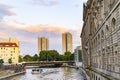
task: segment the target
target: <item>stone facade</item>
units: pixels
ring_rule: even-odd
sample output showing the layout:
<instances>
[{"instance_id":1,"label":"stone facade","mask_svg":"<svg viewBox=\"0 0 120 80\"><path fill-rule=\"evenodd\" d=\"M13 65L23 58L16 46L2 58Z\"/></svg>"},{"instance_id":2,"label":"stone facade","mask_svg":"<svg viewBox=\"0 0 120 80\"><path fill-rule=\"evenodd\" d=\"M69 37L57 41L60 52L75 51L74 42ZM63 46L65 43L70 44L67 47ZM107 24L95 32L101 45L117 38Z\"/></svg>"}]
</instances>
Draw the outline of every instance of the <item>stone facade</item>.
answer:
<instances>
[{"instance_id":1,"label":"stone facade","mask_svg":"<svg viewBox=\"0 0 120 80\"><path fill-rule=\"evenodd\" d=\"M120 0L88 0L86 4L85 2L83 6L84 7L83 16L83 20L84 22L82 31L81 36L82 40L83 62L83 67L86 69L88 69L88 75L90 76L90 80L111 80L118 79L118 80L120 79L119 75L120 77ZM103 74L100 73L102 72ZM108 75L110 76L107 76Z\"/></svg>"}]
</instances>

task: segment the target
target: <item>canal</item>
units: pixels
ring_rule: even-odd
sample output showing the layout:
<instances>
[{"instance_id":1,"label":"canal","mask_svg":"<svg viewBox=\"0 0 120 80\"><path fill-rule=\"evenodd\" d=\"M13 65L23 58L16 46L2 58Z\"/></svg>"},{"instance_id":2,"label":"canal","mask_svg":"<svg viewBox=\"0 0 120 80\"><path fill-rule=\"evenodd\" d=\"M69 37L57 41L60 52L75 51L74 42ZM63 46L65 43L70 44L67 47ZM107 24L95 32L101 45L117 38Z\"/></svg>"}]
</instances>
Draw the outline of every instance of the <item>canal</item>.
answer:
<instances>
[{"instance_id":1,"label":"canal","mask_svg":"<svg viewBox=\"0 0 120 80\"><path fill-rule=\"evenodd\" d=\"M53 70L57 70L57 72L44 75L40 74L34 74L30 73L32 72L32 69L26 69L26 73L21 75L19 75L5 79L3 80L85 80L83 76L84 76L81 70L72 68L64 67L65 68L59 67L61 68L42 68L44 72L47 71Z\"/></svg>"}]
</instances>

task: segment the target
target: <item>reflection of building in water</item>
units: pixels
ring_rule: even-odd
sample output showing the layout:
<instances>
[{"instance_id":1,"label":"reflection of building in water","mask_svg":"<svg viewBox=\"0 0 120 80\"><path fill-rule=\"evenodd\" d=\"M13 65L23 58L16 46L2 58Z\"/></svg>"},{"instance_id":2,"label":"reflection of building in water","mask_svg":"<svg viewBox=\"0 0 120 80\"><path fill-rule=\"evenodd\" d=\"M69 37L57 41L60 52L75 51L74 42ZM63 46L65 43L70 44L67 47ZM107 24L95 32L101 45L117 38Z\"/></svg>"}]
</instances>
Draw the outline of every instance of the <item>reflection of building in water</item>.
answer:
<instances>
[{"instance_id":1,"label":"reflection of building in water","mask_svg":"<svg viewBox=\"0 0 120 80\"><path fill-rule=\"evenodd\" d=\"M88 0L87 3L84 3L83 19L84 22L81 36L82 40L83 62L83 66L88 74L90 78L90 80L113 80L117 79L119 80L120 78L119 73L120 75L120 0ZM107 76L108 75L110 76Z\"/></svg>"}]
</instances>

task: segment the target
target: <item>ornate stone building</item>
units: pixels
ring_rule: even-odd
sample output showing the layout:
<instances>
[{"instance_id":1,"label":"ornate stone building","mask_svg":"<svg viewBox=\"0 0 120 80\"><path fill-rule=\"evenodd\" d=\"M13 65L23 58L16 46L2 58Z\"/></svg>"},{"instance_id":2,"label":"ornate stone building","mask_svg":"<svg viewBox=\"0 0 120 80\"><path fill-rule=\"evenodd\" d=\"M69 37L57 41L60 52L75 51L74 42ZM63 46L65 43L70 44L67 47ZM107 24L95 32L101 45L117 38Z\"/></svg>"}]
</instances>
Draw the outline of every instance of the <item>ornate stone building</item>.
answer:
<instances>
[{"instance_id":1,"label":"ornate stone building","mask_svg":"<svg viewBox=\"0 0 120 80\"><path fill-rule=\"evenodd\" d=\"M82 40L83 62L83 66L87 72L90 79L91 80L120 80L120 0L88 0L86 4L85 2L83 6L84 7L83 12L83 20L84 22L82 31L81 36Z\"/></svg>"}]
</instances>

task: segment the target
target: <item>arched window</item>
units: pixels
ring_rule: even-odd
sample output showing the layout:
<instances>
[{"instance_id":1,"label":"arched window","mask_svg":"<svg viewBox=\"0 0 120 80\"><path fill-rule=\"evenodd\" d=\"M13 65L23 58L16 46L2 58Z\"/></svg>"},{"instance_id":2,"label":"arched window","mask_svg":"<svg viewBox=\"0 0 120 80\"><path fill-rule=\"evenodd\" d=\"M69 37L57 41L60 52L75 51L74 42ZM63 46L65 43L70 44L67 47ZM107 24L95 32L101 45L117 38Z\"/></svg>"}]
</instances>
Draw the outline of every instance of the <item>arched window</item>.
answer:
<instances>
[{"instance_id":1,"label":"arched window","mask_svg":"<svg viewBox=\"0 0 120 80\"><path fill-rule=\"evenodd\" d=\"M114 17L111 22L112 31L113 30L115 29L116 21Z\"/></svg>"},{"instance_id":2,"label":"arched window","mask_svg":"<svg viewBox=\"0 0 120 80\"><path fill-rule=\"evenodd\" d=\"M102 29L101 34L101 39L104 39L104 31Z\"/></svg>"},{"instance_id":3,"label":"arched window","mask_svg":"<svg viewBox=\"0 0 120 80\"><path fill-rule=\"evenodd\" d=\"M98 42L98 41L96 36L96 47Z\"/></svg>"},{"instance_id":4,"label":"arched window","mask_svg":"<svg viewBox=\"0 0 120 80\"><path fill-rule=\"evenodd\" d=\"M100 34L98 34L98 44L100 44Z\"/></svg>"},{"instance_id":5,"label":"arched window","mask_svg":"<svg viewBox=\"0 0 120 80\"><path fill-rule=\"evenodd\" d=\"M109 30L109 26L107 24L106 26L106 36L108 34Z\"/></svg>"},{"instance_id":6,"label":"arched window","mask_svg":"<svg viewBox=\"0 0 120 80\"><path fill-rule=\"evenodd\" d=\"M109 29L108 25L106 25L106 26L106 30L108 33Z\"/></svg>"}]
</instances>

